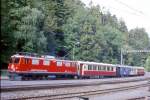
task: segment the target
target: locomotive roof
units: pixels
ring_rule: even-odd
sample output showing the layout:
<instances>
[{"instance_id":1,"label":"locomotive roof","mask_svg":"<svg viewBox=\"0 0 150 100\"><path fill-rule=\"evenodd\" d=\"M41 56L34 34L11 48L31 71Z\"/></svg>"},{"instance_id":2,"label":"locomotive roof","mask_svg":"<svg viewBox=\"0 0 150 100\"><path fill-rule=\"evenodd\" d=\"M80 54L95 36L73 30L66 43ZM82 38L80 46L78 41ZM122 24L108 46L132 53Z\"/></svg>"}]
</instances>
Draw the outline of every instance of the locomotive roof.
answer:
<instances>
[{"instance_id":1,"label":"locomotive roof","mask_svg":"<svg viewBox=\"0 0 150 100\"><path fill-rule=\"evenodd\" d=\"M144 69L144 67L134 66L125 65L121 65L115 64L119 67L123 67L130 68L135 68L136 70L136 68L140 69Z\"/></svg>"},{"instance_id":2,"label":"locomotive roof","mask_svg":"<svg viewBox=\"0 0 150 100\"><path fill-rule=\"evenodd\" d=\"M53 59L55 58L42 57L35 57L26 55L22 55L16 54L11 56L11 57L24 58L37 59Z\"/></svg>"}]
</instances>

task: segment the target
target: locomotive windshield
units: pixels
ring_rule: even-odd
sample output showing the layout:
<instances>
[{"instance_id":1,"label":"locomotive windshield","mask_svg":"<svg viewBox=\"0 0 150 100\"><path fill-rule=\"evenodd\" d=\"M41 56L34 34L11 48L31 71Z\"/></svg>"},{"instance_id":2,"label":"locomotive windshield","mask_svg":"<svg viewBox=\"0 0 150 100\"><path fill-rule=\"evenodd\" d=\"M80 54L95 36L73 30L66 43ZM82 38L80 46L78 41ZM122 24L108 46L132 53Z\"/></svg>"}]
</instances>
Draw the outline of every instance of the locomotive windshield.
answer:
<instances>
[{"instance_id":1,"label":"locomotive windshield","mask_svg":"<svg viewBox=\"0 0 150 100\"><path fill-rule=\"evenodd\" d=\"M20 58L15 58L14 61L14 63L19 63Z\"/></svg>"}]
</instances>

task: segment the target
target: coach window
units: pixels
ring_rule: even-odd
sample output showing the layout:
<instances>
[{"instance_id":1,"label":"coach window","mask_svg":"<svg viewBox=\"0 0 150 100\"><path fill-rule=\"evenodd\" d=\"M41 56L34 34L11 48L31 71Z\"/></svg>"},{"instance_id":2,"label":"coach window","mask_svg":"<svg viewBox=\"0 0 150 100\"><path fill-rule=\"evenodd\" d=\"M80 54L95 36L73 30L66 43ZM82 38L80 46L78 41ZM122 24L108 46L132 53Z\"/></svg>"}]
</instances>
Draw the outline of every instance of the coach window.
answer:
<instances>
[{"instance_id":1,"label":"coach window","mask_svg":"<svg viewBox=\"0 0 150 100\"><path fill-rule=\"evenodd\" d=\"M108 65L107 67L107 71L110 71L110 67Z\"/></svg>"},{"instance_id":2,"label":"coach window","mask_svg":"<svg viewBox=\"0 0 150 100\"><path fill-rule=\"evenodd\" d=\"M113 71L113 67L109 67L111 68L111 71Z\"/></svg>"},{"instance_id":3,"label":"coach window","mask_svg":"<svg viewBox=\"0 0 150 100\"><path fill-rule=\"evenodd\" d=\"M94 70L94 66L92 64L91 66L91 70Z\"/></svg>"},{"instance_id":4,"label":"coach window","mask_svg":"<svg viewBox=\"0 0 150 100\"><path fill-rule=\"evenodd\" d=\"M88 70L91 70L91 66L89 64L88 66Z\"/></svg>"},{"instance_id":5,"label":"coach window","mask_svg":"<svg viewBox=\"0 0 150 100\"><path fill-rule=\"evenodd\" d=\"M88 65L88 70L90 70L90 65Z\"/></svg>"},{"instance_id":6,"label":"coach window","mask_svg":"<svg viewBox=\"0 0 150 100\"><path fill-rule=\"evenodd\" d=\"M97 66L97 70L99 70L99 66Z\"/></svg>"},{"instance_id":7,"label":"coach window","mask_svg":"<svg viewBox=\"0 0 150 100\"><path fill-rule=\"evenodd\" d=\"M101 70L101 66L98 66L98 70Z\"/></svg>"},{"instance_id":8,"label":"coach window","mask_svg":"<svg viewBox=\"0 0 150 100\"><path fill-rule=\"evenodd\" d=\"M106 66L106 71L108 71L108 66Z\"/></svg>"},{"instance_id":9,"label":"coach window","mask_svg":"<svg viewBox=\"0 0 150 100\"><path fill-rule=\"evenodd\" d=\"M100 70L102 70L102 66L100 66Z\"/></svg>"},{"instance_id":10,"label":"coach window","mask_svg":"<svg viewBox=\"0 0 150 100\"><path fill-rule=\"evenodd\" d=\"M94 71L96 69L94 65L93 68Z\"/></svg>"},{"instance_id":11,"label":"coach window","mask_svg":"<svg viewBox=\"0 0 150 100\"><path fill-rule=\"evenodd\" d=\"M97 64L96 69L97 71L99 66Z\"/></svg>"},{"instance_id":12,"label":"coach window","mask_svg":"<svg viewBox=\"0 0 150 100\"><path fill-rule=\"evenodd\" d=\"M90 70L90 66L88 64L88 70Z\"/></svg>"},{"instance_id":13,"label":"coach window","mask_svg":"<svg viewBox=\"0 0 150 100\"><path fill-rule=\"evenodd\" d=\"M98 70L101 70L101 66L98 66Z\"/></svg>"},{"instance_id":14,"label":"coach window","mask_svg":"<svg viewBox=\"0 0 150 100\"><path fill-rule=\"evenodd\" d=\"M86 66L88 65L84 65L84 69L86 69Z\"/></svg>"},{"instance_id":15,"label":"coach window","mask_svg":"<svg viewBox=\"0 0 150 100\"><path fill-rule=\"evenodd\" d=\"M43 65L50 65L50 61L48 60L44 60L43 63Z\"/></svg>"},{"instance_id":16,"label":"coach window","mask_svg":"<svg viewBox=\"0 0 150 100\"><path fill-rule=\"evenodd\" d=\"M93 66L93 70L96 70L96 68L94 64Z\"/></svg>"},{"instance_id":17,"label":"coach window","mask_svg":"<svg viewBox=\"0 0 150 100\"><path fill-rule=\"evenodd\" d=\"M92 70L92 66L90 65L88 65L88 70Z\"/></svg>"},{"instance_id":18,"label":"coach window","mask_svg":"<svg viewBox=\"0 0 150 100\"><path fill-rule=\"evenodd\" d=\"M94 70L96 70L96 66L94 64L93 69Z\"/></svg>"},{"instance_id":19,"label":"coach window","mask_svg":"<svg viewBox=\"0 0 150 100\"><path fill-rule=\"evenodd\" d=\"M98 66L98 70L100 70L100 66Z\"/></svg>"},{"instance_id":20,"label":"coach window","mask_svg":"<svg viewBox=\"0 0 150 100\"><path fill-rule=\"evenodd\" d=\"M62 66L62 61L57 61L57 66Z\"/></svg>"},{"instance_id":21,"label":"coach window","mask_svg":"<svg viewBox=\"0 0 150 100\"><path fill-rule=\"evenodd\" d=\"M100 66L100 70L103 70L103 66Z\"/></svg>"},{"instance_id":22,"label":"coach window","mask_svg":"<svg viewBox=\"0 0 150 100\"><path fill-rule=\"evenodd\" d=\"M38 65L39 64L39 60L37 59L32 59L32 64L34 65Z\"/></svg>"},{"instance_id":23,"label":"coach window","mask_svg":"<svg viewBox=\"0 0 150 100\"><path fill-rule=\"evenodd\" d=\"M106 71L106 66L105 67L104 65L103 70Z\"/></svg>"},{"instance_id":24,"label":"coach window","mask_svg":"<svg viewBox=\"0 0 150 100\"><path fill-rule=\"evenodd\" d=\"M101 70L104 70L104 66L101 66Z\"/></svg>"},{"instance_id":25,"label":"coach window","mask_svg":"<svg viewBox=\"0 0 150 100\"><path fill-rule=\"evenodd\" d=\"M103 67L105 66L101 66L101 70L103 70Z\"/></svg>"}]
</instances>

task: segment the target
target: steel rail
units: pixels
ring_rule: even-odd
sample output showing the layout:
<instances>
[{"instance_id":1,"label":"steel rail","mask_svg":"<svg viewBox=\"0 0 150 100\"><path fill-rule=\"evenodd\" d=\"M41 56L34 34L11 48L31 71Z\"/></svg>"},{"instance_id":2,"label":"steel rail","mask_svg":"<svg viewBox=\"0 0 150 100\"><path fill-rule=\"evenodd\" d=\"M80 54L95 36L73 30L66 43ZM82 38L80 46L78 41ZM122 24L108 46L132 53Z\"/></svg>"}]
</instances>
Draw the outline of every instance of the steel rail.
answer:
<instances>
[{"instance_id":1,"label":"steel rail","mask_svg":"<svg viewBox=\"0 0 150 100\"><path fill-rule=\"evenodd\" d=\"M145 96L147 97L139 97L128 99L126 100L149 100L150 98L150 96Z\"/></svg>"},{"instance_id":2,"label":"steel rail","mask_svg":"<svg viewBox=\"0 0 150 100\"><path fill-rule=\"evenodd\" d=\"M36 99L43 99L54 100L63 99L76 98L74 97L79 98L83 97L84 98L86 96L94 95L103 94L114 92L125 91L125 90L136 89L138 88L150 86L150 84L149 83L145 83L143 84L131 86L127 86L115 88L106 89L102 90L88 91L82 92L68 93L63 94L49 95L38 96L28 97L16 98L12 100L18 100L23 99L21 100L29 99L33 99L31 100Z\"/></svg>"},{"instance_id":3,"label":"steel rail","mask_svg":"<svg viewBox=\"0 0 150 100\"><path fill-rule=\"evenodd\" d=\"M102 85L107 84L115 84L119 83L134 82L143 81L150 80L150 77L145 77L147 78L144 78L140 79L142 78L131 80L132 79L128 80L117 80L105 81L99 82L101 81L97 82L93 81L95 82L82 83L84 82L80 83L62 83L53 85L51 84L52 85L47 84L43 84L29 85L22 85L7 87L1 87L1 92L7 92L22 91L36 90L45 89L49 89L49 88L53 89L60 88L75 87L90 86Z\"/></svg>"}]
</instances>

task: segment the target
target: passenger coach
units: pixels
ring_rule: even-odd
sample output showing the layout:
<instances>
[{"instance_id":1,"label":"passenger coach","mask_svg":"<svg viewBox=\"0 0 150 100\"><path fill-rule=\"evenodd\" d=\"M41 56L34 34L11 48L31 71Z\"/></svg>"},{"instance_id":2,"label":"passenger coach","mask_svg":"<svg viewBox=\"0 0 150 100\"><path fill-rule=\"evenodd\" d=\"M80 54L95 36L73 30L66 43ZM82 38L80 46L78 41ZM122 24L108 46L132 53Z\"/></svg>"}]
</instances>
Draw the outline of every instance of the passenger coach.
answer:
<instances>
[{"instance_id":1,"label":"passenger coach","mask_svg":"<svg viewBox=\"0 0 150 100\"><path fill-rule=\"evenodd\" d=\"M111 64L100 63L92 62L88 62L78 61L78 73L80 77L87 78L97 78L108 77L112 77L116 76L116 66Z\"/></svg>"},{"instance_id":2,"label":"passenger coach","mask_svg":"<svg viewBox=\"0 0 150 100\"><path fill-rule=\"evenodd\" d=\"M141 76L145 74L144 68L142 67L131 66L123 65L117 65L117 67L116 71L117 69L116 73L118 77L122 77L131 76Z\"/></svg>"}]
</instances>

